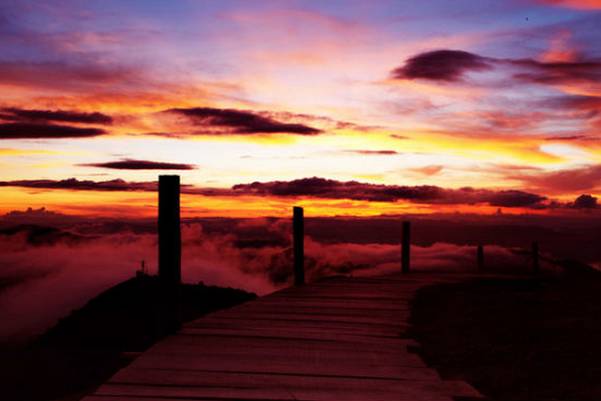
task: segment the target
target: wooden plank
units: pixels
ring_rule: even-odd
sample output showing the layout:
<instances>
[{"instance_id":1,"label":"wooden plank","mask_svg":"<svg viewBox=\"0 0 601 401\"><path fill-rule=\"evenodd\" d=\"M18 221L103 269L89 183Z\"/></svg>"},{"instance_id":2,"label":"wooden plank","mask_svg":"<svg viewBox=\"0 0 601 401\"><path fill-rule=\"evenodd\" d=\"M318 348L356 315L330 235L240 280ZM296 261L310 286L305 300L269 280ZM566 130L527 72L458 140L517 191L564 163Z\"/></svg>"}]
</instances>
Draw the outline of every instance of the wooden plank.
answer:
<instances>
[{"instance_id":1,"label":"wooden plank","mask_svg":"<svg viewBox=\"0 0 601 401\"><path fill-rule=\"evenodd\" d=\"M394 352L407 351L407 344L418 344L414 341L394 339L388 342L375 340L371 337L369 342L352 340L342 340L336 337L326 338L321 337L315 338L306 337L297 334L282 336L274 336L272 332L254 333L239 331L208 333L197 332L192 335L181 334L173 337L171 341L158 343L150 349L154 350L163 346L196 347L210 348L223 345L223 341L227 338L228 348L247 347L250 340L255 342L258 348L302 348L321 349L321 348L345 350L360 343L361 345L356 352L368 351Z\"/></svg>"},{"instance_id":2,"label":"wooden plank","mask_svg":"<svg viewBox=\"0 0 601 401\"><path fill-rule=\"evenodd\" d=\"M238 329L269 330L291 330L319 332L329 335L349 335L394 338L398 338L407 326L377 325L373 324L372 327L366 327L361 323L337 322L308 320L304 321L294 320L283 320L275 318L267 319L241 319L228 319L226 320L216 319L184 327L182 332L188 332L196 329L211 328L226 328L232 330Z\"/></svg>"},{"instance_id":3,"label":"wooden plank","mask_svg":"<svg viewBox=\"0 0 601 401\"><path fill-rule=\"evenodd\" d=\"M219 387L202 387L188 386L184 387L172 386L133 386L110 384L100 387L97 394L108 396L112 398L122 396L134 396L141 397L150 396L166 398L202 400L210 399L229 400L271 400L275 401L284 400L338 401L342 400L355 401L393 401L404 400L453 401L451 397L435 392L434 388L416 383L365 383L361 386L349 388L348 384L353 382L336 383L321 387L315 385L315 380L311 378L294 386L273 384L268 388L240 388L227 386Z\"/></svg>"},{"instance_id":4,"label":"wooden plank","mask_svg":"<svg viewBox=\"0 0 601 401\"><path fill-rule=\"evenodd\" d=\"M305 327L322 328L323 330L347 331L359 331L377 333L389 333L393 335L398 335L404 328L408 327L408 323L401 323L397 324L383 321L377 322L366 322L359 320L338 319L316 316L290 316L286 318L267 314L263 315L256 314L252 316L229 316L225 318L214 316L201 323L194 323L184 326L189 328L202 327L207 323L214 324L227 323L232 324L247 325L269 327L269 325L276 327L284 326L287 327Z\"/></svg>"},{"instance_id":5,"label":"wooden plank","mask_svg":"<svg viewBox=\"0 0 601 401\"><path fill-rule=\"evenodd\" d=\"M371 325L371 324L391 327L401 327L403 323L395 323L403 317L399 317L387 316L383 317L379 316L373 316L369 314L360 315L348 314L343 315L339 314L314 312L300 313L288 313L284 311L279 312L275 311L268 311L259 310L251 312L237 311L228 311L219 317L229 319L247 319L250 315L253 319L274 320L299 321L320 321L353 323ZM404 317L407 318L406 314Z\"/></svg>"},{"instance_id":6,"label":"wooden plank","mask_svg":"<svg viewBox=\"0 0 601 401\"><path fill-rule=\"evenodd\" d=\"M317 302L309 303L305 305L293 302L288 302L285 300L279 300L277 304L257 303L251 303L247 306L234 308L229 311L225 311L221 315L226 317L228 312L233 313L261 311L266 312L277 312L321 314L352 315L363 315L367 314L377 316L381 316L394 319L397 314L408 314L409 308L380 308L377 303L363 304L361 307L357 306L350 307L350 305L330 305Z\"/></svg>"},{"instance_id":7,"label":"wooden plank","mask_svg":"<svg viewBox=\"0 0 601 401\"><path fill-rule=\"evenodd\" d=\"M324 329L302 328L290 327L285 329L281 329L268 327L261 328L253 327L227 328L211 327L203 327L185 328L179 333L183 335L194 336L217 335L223 337L231 336L244 337L256 337L285 338L292 341L299 339L309 339L327 341L345 342L355 344L372 344L375 342L382 344L402 345L406 347L410 346L414 347L419 344L413 340L407 339L399 340L397 335L375 335L369 332L354 334L356 333L338 333L322 330Z\"/></svg>"},{"instance_id":8,"label":"wooden plank","mask_svg":"<svg viewBox=\"0 0 601 401\"><path fill-rule=\"evenodd\" d=\"M408 327L410 301L418 289L433 282L450 282L459 280L457 276L446 275L434 277L429 275L410 274L402 277L392 276L376 278L350 278L338 277L299 287L285 289L240 306L211 314L185 325L179 333L156 344L89 396L83 401L116 400L132 401L143 400L254 400L371 401L406 400L449 401L458 396L477 398L480 394L466 383L444 381L415 354L408 349L419 345L413 340L401 337Z\"/></svg>"},{"instance_id":9,"label":"wooden plank","mask_svg":"<svg viewBox=\"0 0 601 401\"><path fill-rule=\"evenodd\" d=\"M282 355L281 348L271 347L272 342L262 340L258 342L254 339L243 338L246 344L232 344L234 341L228 341L228 347L218 349L198 344L192 345L188 344L180 345L172 342L162 344L152 349L151 354L159 356L180 357L184 359L189 358L194 359L194 365L207 360L207 365L215 358L225 359L230 358L238 361L244 359L254 360L262 358L274 361L281 359L285 361L295 360L289 364L296 366L302 363L310 365L323 363L324 359L329 364L339 363L370 364L375 360L379 364L385 364L414 367L427 367L417 355L409 353L404 349L368 349L347 343L342 347L338 344L319 342L313 342L312 344L296 345L298 341L294 341L295 345L286 344L286 353ZM320 369L317 365L314 369ZM224 345L222 341L219 345Z\"/></svg>"},{"instance_id":10,"label":"wooden plank","mask_svg":"<svg viewBox=\"0 0 601 401\"><path fill-rule=\"evenodd\" d=\"M241 371L260 373L298 374L302 375L313 374L319 375L358 377L374 377L423 380L431 379L437 375L431 370L414 366L401 366L400 362L389 360L381 361L374 357L365 357L359 354L333 355L307 354L303 356L297 353L287 352L283 354L273 353L264 358L256 355L248 355L232 354L228 357L217 355L207 355L200 357L180 354L176 355L147 353L135 360L131 365L140 368L148 368L160 366L166 369L180 370L184 369L228 371L232 372ZM298 359L291 360L291 355Z\"/></svg>"}]
</instances>

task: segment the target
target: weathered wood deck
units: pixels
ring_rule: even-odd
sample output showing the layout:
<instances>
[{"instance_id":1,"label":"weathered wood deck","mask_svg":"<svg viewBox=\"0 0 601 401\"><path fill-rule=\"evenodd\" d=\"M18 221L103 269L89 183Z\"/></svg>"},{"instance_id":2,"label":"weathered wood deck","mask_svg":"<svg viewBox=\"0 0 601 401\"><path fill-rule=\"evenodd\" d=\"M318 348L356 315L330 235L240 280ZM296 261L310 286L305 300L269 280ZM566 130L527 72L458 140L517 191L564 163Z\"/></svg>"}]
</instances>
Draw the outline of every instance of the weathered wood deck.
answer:
<instances>
[{"instance_id":1,"label":"weathered wood deck","mask_svg":"<svg viewBox=\"0 0 601 401\"><path fill-rule=\"evenodd\" d=\"M377 278L333 278L301 287L288 288L239 306L211 314L188 324L177 334L160 341L90 395L84 401L187 400L366 400L449 401L458 396L479 398L480 394L464 382L443 381L436 371L426 366L419 356L408 349L419 344L403 335L408 325L409 302L418 288L433 282L456 281L457 277L446 275L425 275L419 274L395 275Z\"/></svg>"}]
</instances>

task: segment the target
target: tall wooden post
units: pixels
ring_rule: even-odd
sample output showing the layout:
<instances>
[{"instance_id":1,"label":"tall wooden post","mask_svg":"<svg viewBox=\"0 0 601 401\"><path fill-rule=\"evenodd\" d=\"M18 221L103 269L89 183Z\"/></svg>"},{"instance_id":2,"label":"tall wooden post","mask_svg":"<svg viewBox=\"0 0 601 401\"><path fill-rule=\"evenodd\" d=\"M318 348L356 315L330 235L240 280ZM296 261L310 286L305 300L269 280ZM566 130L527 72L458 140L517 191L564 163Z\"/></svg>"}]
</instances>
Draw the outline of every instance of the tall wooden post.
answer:
<instances>
[{"instance_id":1,"label":"tall wooden post","mask_svg":"<svg viewBox=\"0 0 601 401\"><path fill-rule=\"evenodd\" d=\"M477 247L477 267L478 271L483 271L484 269L484 252L483 245L479 244Z\"/></svg>"},{"instance_id":2,"label":"tall wooden post","mask_svg":"<svg viewBox=\"0 0 601 401\"><path fill-rule=\"evenodd\" d=\"M538 274L540 269L539 262L539 245L537 241L532 242L532 265L533 273L537 274L537 272Z\"/></svg>"},{"instance_id":3,"label":"tall wooden post","mask_svg":"<svg viewBox=\"0 0 601 401\"><path fill-rule=\"evenodd\" d=\"M404 221L402 225L402 239L401 262L401 267L402 273L408 273L410 270L410 221Z\"/></svg>"},{"instance_id":4,"label":"tall wooden post","mask_svg":"<svg viewBox=\"0 0 601 401\"><path fill-rule=\"evenodd\" d=\"M304 263L304 215L303 208L294 206L293 209L293 237L294 259L294 282L295 286L299 286L305 284Z\"/></svg>"},{"instance_id":5,"label":"tall wooden post","mask_svg":"<svg viewBox=\"0 0 601 401\"><path fill-rule=\"evenodd\" d=\"M181 279L181 241L180 218L180 177L176 175L160 175L159 180L158 233L159 241L158 255L159 263L159 278L162 296L162 305L160 309L163 311L161 318L163 329L168 334L177 331L180 326L180 312L179 291Z\"/></svg>"}]
</instances>

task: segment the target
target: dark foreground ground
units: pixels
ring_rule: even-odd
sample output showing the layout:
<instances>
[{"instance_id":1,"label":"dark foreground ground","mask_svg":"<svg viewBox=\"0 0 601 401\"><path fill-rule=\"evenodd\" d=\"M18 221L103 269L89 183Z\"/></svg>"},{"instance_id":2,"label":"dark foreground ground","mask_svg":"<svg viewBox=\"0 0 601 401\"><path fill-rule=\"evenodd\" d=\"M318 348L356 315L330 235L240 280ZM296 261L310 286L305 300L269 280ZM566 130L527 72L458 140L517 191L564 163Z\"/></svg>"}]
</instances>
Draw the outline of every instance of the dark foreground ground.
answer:
<instances>
[{"instance_id":1,"label":"dark foreground ground","mask_svg":"<svg viewBox=\"0 0 601 401\"><path fill-rule=\"evenodd\" d=\"M157 277L143 276L119 284L93 299L80 310L75 311L39 338L26 345L0 344L0 401L22 401L77 400L97 387L161 337L160 310L161 293ZM253 299L255 295L240 290L210 286L185 284L180 287L183 321L193 320L205 314Z\"/></svg>"},{"instance_id":2,"label":"dark foreground ground","mask_svg":"<svg viewBox=\"0 0 601 401\"><path fill-rule=\"evenodd\" d=\"M420 352L428 364L437 368L443 377L466 380L492 400L540 400L601 401L601 281L597 275L584 277L535 279L481 279L463 283L427 287L419 291L412 307L413 334L422 345Z\"/></svg>"}]
</instances>

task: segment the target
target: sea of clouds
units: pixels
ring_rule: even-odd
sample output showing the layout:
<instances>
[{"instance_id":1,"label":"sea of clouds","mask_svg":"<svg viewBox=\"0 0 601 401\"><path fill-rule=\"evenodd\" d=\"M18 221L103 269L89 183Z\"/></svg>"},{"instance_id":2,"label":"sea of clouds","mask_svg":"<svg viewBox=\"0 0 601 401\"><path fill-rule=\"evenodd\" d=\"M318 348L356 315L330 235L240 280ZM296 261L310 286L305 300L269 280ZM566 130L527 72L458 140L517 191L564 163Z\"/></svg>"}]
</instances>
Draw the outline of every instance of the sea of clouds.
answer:
<instances>
[{"instance_id":1,"label":"sea of clouds","mask_svg":"<svg viewBox=\"0 0 601 401\"><path fill-rule=\"evenodd\" d=\"M130 225L126 223L77 221L49 229L30 224L17 226L3 232L0 236L0 302L0 314L4 323L0 326L0 339L26 338L43 331L98 294L116 284L134 276L143 261L151 274L157 271L157 238L152 225ZM263 295L289 285L292 278L292 250L290 246L290 224L288 220L266 219L251 219L228 222L228 230L215 230L215 221L208 231L200 221L182 224L182 277L185 282L240 288ZM321 242L307 235L305 243L307 277L310 281L334 274L357 275L370 275L398 272L400 268L400 248L398 244L371 242ZM449 271L469 271L475 269L475 246L436 242L428 246L412 246L412 268L416 270ZM524 257L500 246L486 246L487 268L502 269L524 264Z\"/></svg>"}]
</instances>

